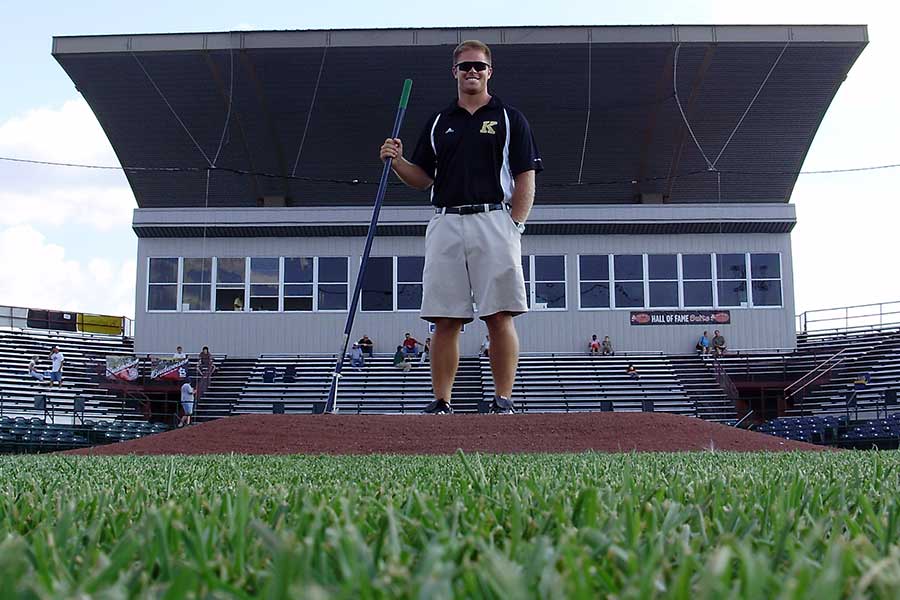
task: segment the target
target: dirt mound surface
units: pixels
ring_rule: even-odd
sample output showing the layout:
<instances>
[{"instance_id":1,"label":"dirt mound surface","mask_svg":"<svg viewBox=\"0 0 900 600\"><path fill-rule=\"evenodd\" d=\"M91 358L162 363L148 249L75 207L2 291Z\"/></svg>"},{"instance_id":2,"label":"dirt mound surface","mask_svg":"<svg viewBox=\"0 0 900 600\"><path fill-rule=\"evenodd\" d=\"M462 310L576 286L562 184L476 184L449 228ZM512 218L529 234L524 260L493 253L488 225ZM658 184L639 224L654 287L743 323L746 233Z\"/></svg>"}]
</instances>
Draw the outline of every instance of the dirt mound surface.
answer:
<instances>
[{"instance_id":1,"label":"dirt mound surface","mask_svg":"<svg viewBox=\"0 0 900 600\"><path fill-rule=\"evenodd\" d=\"M598 451L605 452L645 452L719 450L738 451L822 451L823 447L729 427L694 418L656 413L592 413L496 415L247 415L227 418L126 442L73 451L69 453L98 455L213 454L229 453L260 454L447 454L460 449L467 452L501 453Z\"/></svg>"}]
</instances>

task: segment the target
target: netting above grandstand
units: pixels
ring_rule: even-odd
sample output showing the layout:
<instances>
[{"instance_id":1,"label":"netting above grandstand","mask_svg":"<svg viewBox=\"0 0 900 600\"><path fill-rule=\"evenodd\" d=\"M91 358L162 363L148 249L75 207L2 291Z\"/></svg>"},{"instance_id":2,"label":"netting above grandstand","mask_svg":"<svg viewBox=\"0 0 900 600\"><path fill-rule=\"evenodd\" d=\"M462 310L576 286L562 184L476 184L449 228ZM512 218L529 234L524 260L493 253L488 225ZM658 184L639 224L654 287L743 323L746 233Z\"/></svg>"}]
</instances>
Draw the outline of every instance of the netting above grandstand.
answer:
<instances>
[{"instance_id":1,"label":"netting above grandstand","mask_svg":"<svg viewBox=\"0 0 900 600\"><path fill-rule=\"evenodd\" d=\"M834 95L867 42L866 27L846 26L754 27L645 27L514 28L473 30L403 30L260 32L55 38L53 53L93 109L124 167L187 167L179 172L129 171L128 176L140 207L210 206L215 207L257 206L266 196L285 197L288 206L369 204L381 169L376 150L387 133L404 77L415 81L402 136L411 148L430 114L455 99L456 89L450 73L451 51L459 39L480 38L492 45L495 70L489 90L525 113L533 125L546 169L540 178L540 203L717 202L786 202L816 131ZM427 201L423 194L398 186L388 194L388 204L421 204ZM212 171L206 200L207 169L213 161L221 170ZM288 180L291 175L327 181Z\"/></svg>"}]
</instances>

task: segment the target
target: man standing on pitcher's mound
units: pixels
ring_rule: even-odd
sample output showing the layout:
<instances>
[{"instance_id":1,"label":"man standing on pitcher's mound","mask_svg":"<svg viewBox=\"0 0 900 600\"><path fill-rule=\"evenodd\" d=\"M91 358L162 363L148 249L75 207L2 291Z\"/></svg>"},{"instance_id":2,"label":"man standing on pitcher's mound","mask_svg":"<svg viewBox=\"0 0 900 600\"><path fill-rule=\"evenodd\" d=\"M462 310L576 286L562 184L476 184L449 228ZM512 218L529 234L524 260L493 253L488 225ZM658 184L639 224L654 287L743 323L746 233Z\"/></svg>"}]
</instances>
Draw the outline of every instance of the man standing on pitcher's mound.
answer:
<instances>
[{"instance_id":1,"label":"man standing on pitcher's mound","mask_svg":"<svg viewBox=\"0 0 900 600\"><path fill-rule=\"evenodd\" d=\"M462 325L474 319L473 297L481 319L486 323L491 341L490 361L496 393L490 412L507 414L515 412L511 396L518 360L519 347L513 317L528 311L521 259L521 236L534 199L535 173L544 169L529 125L522 113L489 94L487 83L492 75L491 50L480 41L464 41L454 50L452 72L457 82L458 99L428 120L410 160L404 159L401 139L386 139L380 150L381 159L393 158L393 170L404 183L420 191L431 187L431 200L436 210L426 229L421 318L436 323L431 348L431 371L435 400L424 409L427 414L451 413L451 392L459 361L458 339Z\"/></svg>"}]
</instances>

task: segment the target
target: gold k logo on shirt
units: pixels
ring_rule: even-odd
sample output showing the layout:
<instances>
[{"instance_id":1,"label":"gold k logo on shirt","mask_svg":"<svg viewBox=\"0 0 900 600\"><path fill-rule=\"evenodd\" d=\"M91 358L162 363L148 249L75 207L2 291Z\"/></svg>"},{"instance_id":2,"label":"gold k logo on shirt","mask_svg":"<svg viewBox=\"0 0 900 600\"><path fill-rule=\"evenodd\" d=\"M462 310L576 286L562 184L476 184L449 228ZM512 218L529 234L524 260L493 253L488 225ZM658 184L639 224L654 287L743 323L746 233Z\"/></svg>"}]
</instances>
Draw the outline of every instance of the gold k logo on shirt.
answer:
<instances>
[{"instance_id":1,"label":"gold k logo on shirt","mask_svg":"<svg viewBox=\"0 0 900 600\"><path fill-rule=\"evenodd\" d=\"M492 128L499 123L496 121L484 121L481 128L480 133L485 134L490 134L494 135L497 132Z\"/></svg>"}]
</instances>

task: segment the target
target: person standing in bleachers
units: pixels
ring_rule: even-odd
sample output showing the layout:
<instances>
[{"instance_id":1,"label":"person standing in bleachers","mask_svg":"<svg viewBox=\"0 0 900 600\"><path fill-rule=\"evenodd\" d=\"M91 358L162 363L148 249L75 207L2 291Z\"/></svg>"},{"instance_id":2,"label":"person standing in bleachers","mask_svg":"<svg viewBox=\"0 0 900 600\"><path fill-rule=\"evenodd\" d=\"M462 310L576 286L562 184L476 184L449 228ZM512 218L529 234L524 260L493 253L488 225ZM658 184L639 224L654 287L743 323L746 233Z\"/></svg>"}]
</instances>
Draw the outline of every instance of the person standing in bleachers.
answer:
<instances>
[{"instance_id":1,"label":"person standing in bleachers","mask_svg":"<svg viewBox=\"0 0 900 600\"><path fill-rule=\"evenodd\" d=\"M482 344L479 351L479 356L485 357L489 357L490 353L490 338L489 334L485 336L485 339Z\"/></svg>"},{"instance_id":2,"label":"person standing in bleachers","mask_svg":"<svg viewBox=\"0 0 900 600\"><path fill-rule=\"evenodd\" d=\"M28 372L30 377L38 381L43 382L45 378L45 374L38 370L37 365L39 358L38 356L33 356L30 362L29 361Z\"/></svg>"},{"instance_id":3,"label":"person standing in bleachers","mask_svg":"<svg viewBox=\"0 0 900 600\"><path fill-rule=\"evenodd\" d=\"M604 337L602 344L602 352L603 356L614 356L614 351L612 343L608 335Z\"/></svg>"},{"instance_id":4,"label":"person standing in bleachers","mask_svg":"<svg viewBox=\"0 0 900 600\"><path fill-rule=\"evenodd\" d=\"M186 354L183 351L183 349L180 345L176 347L176 351L173 355L173 359L182 359L186 358Z\"/></svg>"},{"instance_id":5,"label":"person standing in bleachers","mask_svg":"<svg viewBox=\"0 0 900 600\"><path fill-rule=\"evenodd\" d=\"M596 334L593 334L589 342L589 355L595 356L600 354L601 347L601 343Z\"/></svg>"},{"instance_id":6,"label":"person standing in bleachers","mask_svg":"<svg viewBox=\"0 0 900 600\"><path fill-rule=\"evenodd\" d=\"M190 424L193 412L196 395L196 391L191 385L189 380L185 380L185 381L181 388L181 394L182 416L179 422L178 426L183 427Z\"/></svg>"},{"instance_id":7,"label":"person standing in bleachers","mask_svg":"<svg viewBox=\"0 0 900 600\"><path fill-rule=\"evenodd\" d=\"M51 388L55 381L60 388L63 380L62 379L63 366L65 358L62 352L60 352L57 346L53 346L52 350L49 356L51 363L51 369L47 374Z\"/></svg>"}]
</instances>

